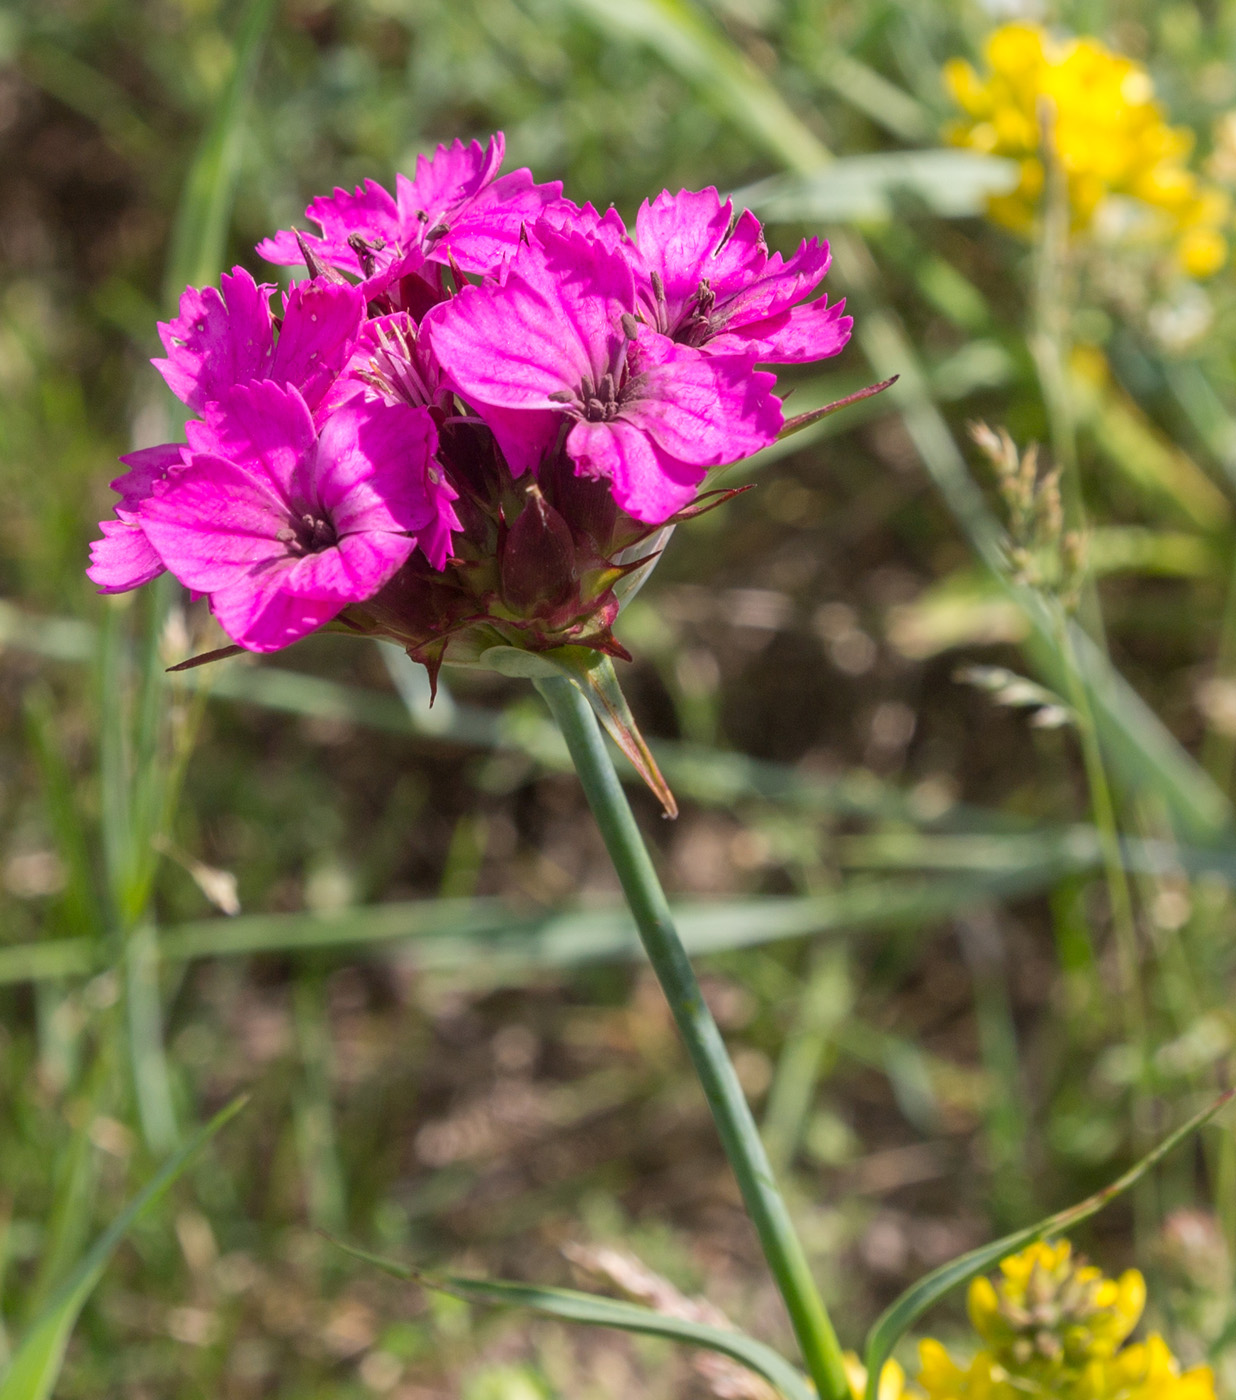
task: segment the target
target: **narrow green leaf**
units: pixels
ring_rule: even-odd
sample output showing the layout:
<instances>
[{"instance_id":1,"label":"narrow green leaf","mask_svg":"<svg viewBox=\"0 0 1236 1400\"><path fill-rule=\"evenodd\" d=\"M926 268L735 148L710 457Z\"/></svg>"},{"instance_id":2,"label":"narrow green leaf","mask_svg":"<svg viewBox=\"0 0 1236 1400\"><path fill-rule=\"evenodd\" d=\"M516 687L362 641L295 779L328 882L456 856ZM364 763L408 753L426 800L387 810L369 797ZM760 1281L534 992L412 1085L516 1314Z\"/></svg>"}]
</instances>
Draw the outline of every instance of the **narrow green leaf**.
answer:
<instances>
[{"instance_id":1,"label":"narrow green leaf","mask_svg":"<svg viewBox=\"0 0 1236 1400\"><path fill-rule=\"evenodd\" d=\"M434 1275L332 1239L333 1243L356 1258L423 1287L486 1306L525 1308L558 1320L603 1327L663 1338L724 1355L764 1378L789 1400L816 1400L815 1392L803 1375L775 1350L742 1332L668 1316L641 1305L583 1292L504 1281L475 1279L448 1274Z\"/></svg>"},{"instance_id":2,"label":"narrow green leaf","mask_svg":"<svg viewBox=\"0 0 1236 1400\"><path fill-rule=\"evenodd\" d=\"M267 33L275 10L274 0L249 0L237 38L235 63L229 85L205 132L188 175L175 222L165 284L165 299L172 305L186 285L201 285L218 275L226 247L227 230L239 175L245 122Z\"/></svg>"},{"instance_id":3,"label":"narrow green leaf","mask_svg":"<svg viewBox=\"0 0 1236 1400\"><path fill-rule=\"evenodd\" d=\"M866 1400L876 1400L879 1374L900 1338L925 1311L951 1291L998 1264L1002 1259L1047 1236L1064 1233L1102 1209L1127 1190L1176 1147L1217 1114L1236 1094L1236 1089L1229 1089L1209 1106L1196 1114L1110 1185L1080 1203L965 1254L931 1272L902 1294L877 1320L868 1335L865 1360L868 1378Z\"/></svg>"},{"instance_id":4,"label":"narrow green leaf","mask_svg":"<svg viewBox=\"0 0 1236 1400\"><path fill-rule=\"evenodd\" d=\"M702 98L792 169L812 170L831 159L828 149L787 104L775 84L686 0L569 0L572 5L599 28L616 37L650 46L668 63L699 86Z\"/></svg>"},{"instance_id":5,"label":"narrow green leaf","mask_svg":"<svg viewBox=\"0 0 1236 1400\"><path fill-rule=\"evenodd\" d=\"M43 686L36 686L27 691L25 698L27 729L31 750L39 767L43 799L51 829L68 873L63 899L64 918L70 932L96 937L103 932L100 902L97 895L88 839L72 777L61 750L49 694Z\"/></svg>"},{"instance_id":6,"label":"narrow green leaf","mask_svg":"<svg viewBox=\"0 0 1236 1400\"><path fill-rule=\"evenodd\" d=\"M1018 184L1018 166L1010 160L953 149L937 149L886 152L837 158L816 173L777 175L735 192L735 200L770 222L886 222L895 216L899 197L911 196L930 214L951 218L975 216L982 213L990 196L1006 193Z\"/></svg>"},{"instance_id":7,"label":"narrow green leaf","mask_svg":"<svg viewBox=\"0 0 1236 1400\"><path fill-rule=\"evenodd\" d=\"M7 1370L0 1379L0 1400L48 1400L59 1377L67 1344L78 1315L123 1236L181 1174L204 1145L242 1108L246 1100L243 1096L234 1101L203 1127L182 1149L172 1156L95 1242L46 1309L24 1335Z\"/></svg>"}]
</instances>

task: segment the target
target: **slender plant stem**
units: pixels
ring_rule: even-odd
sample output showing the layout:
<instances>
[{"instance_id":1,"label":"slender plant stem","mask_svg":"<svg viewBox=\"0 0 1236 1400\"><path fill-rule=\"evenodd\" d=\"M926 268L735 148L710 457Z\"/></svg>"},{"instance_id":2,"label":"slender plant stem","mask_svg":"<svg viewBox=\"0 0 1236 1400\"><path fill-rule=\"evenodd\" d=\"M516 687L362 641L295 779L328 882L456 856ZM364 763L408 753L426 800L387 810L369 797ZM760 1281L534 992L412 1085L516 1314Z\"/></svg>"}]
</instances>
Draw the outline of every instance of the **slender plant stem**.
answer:
<instances>
[{"instance_id":1,"label":"slender plant stem","mask_svg":"<svg viewBox=\"0 0 1236 1400\"><path fill-rule=\"evenodd\" d=\"M1127 1028L1142 1058L1141 1073L1145 1073L1148 1043L1146 1012L1140 982L1138 945L1132 894L1120 842L1116 810L1088 694L1082 682L1065 615L1061 612L1059 622L1059 643L1067 675L1070 701L1077 715L1077 728L1095 825L1098 834L1117 947Z\"/></svg>"},{"instance_id":2,"label":"slender plant stem","mask_svg":"<svg viewBox=\"0 0 1236 1400\"><path fill-rule=\"evenodd\" d=\"M771 1270L782 1295L809 1372L823 1400L844 1400L849 1394L841 1348L781 1196L757 1128L717 1026L708 1009L672 919L668 903L621 786L590 704L570 680L549 677L535 681L561 730L626 897L650 961L664 991L709 1104L724 1147Z\"/></svg>"}]
</instances>

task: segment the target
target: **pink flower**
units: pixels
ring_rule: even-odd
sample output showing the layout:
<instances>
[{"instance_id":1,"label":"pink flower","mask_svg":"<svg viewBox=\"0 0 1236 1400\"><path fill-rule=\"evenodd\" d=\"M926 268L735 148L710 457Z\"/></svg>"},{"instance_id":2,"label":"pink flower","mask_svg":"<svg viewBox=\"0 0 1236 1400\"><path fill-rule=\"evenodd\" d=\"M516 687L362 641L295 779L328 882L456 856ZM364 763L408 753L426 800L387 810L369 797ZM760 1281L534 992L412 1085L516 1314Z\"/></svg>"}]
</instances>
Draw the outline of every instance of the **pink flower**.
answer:
<instances>
[{"instance_id":1,"label":"pink flower","mask_svg":"<svg viewBox=\"0 0 1236 1400\"><path fill-rule=\"evenodd\" d=\"M165 444L133 452L119 459L131 469L110 484L122 497L114 509L116 519L100 522L103 538L91 544L91 563L86 574L104 593L124 592L138 587L164 572L163 564L146 537L139 518L139 506L152 492L156 484L182 465L182 444Z\"/></svg>"},{"instance_id":2,"label":"pink flower","mask_svg":"<svg viewBox=\"0 0 1236 1400\"><path fill-rule=\"evenodd\" d=\"M199 412L238 385L261 379L298 390L309 407L316 410L352 354L361 326L365 303L356 288L317 281L300 282L286 294L278 335L268 302L273 287L257 284L248 272L239 267L221 277L221 288L187 288L180 298L179 317L158 327L168 358L153 361L176 396ZM163 565L144 532L139 507L157 484L182 465L183 444L163 444L121 458L132 469L111 484L121 495L113 520L100 523L103 538L91 544L92 563L86 574L105 592L125 592L162 573ZM199 423L189 424L189 434L197 451L211 450L209 430Z\"/></svg>"},{"instance_id":3,"label":"pink flower","mask_svg":"<svg viewBox=\"0 0 1236 1400\"><path fill-rule=\"evenodd\" d=\"M585 236L538 225L532 239L513 260L501 284L469 287L431 312L424 327L434 351L459 393L482 413L515 473L537 466L566 426L565 450L578 474L607 480L619 508L646 524L664 521L689 502L710 467L740 459L771 443L782 425L780 403L771 393L774 377L754 370L753 355L707 356L637 323L633 274L625 255Z\"/></svg>"},{"instance_id":4,"label":"pink flower","mask_svg":"<svg viewBox=\"0 0 1236 1400\"><path fill-rule=\"evenodd\" d=\"M800 363L836 355L849 339L853 319L843 315L844 301L830 305L824 296L808 304L803 301L826 275L831 260L827 244L808 239L788 261L768 252L758 220L747 210L734 223L732 202L722 202L714 187L698 192L664 193L641 206L635 223L641 301L653 327L678 342L721 355L751 350L760 363Z\"/></svg>"},{"instance_id":5,"label":"pink flower","mask_svg":"<svg viewBox=\"0 0 1236 1400\"><path fill-rule=\"evenodd\" d=\"M427 410L357 399L332 414L318 435L302 394L267 381L234 387L207 409L205 429L214 450L190 452L183 467L159 481L137 507L141 525L159 559L187 587L208 595L217 620L235 642L255 651L271 651L286 646L333 619L346 605L372 597L420 545L437 569L444 565L456 520L450 504L453 494L431 461L437 436Z\"/></svg>"},{"instance_id":6,"label":"pink flower","mask_svg":"<svg viewBox=\"0 0 1236 1400\"><path fill-rule=\"evenodd\" d=\"M321 279L300 282L286 294L278 336L268 302L273 286L257 284L245 269L238 267L221 278L221 288L187 288L181 297L179 317L158 327L168 357L153 361L176 396L196 411L221 398L231 386L261 379L296 388L313 409L348 361L361 327L365 306L358 290L346 284L332 284Z\"/></svg>"},{"instance_id":7,"label":"pink flower","mask_svg":"<svg viewBox=\"0 0 1236 1400\"><path fill-rule=\"evenodd\" d=\"M366 296L372 299L404 277L416 273L426 262L444 265L454 262L464 273L491 274L516 250L522 225L535 221L545 207L560 197L561 182L537 185L526 168L498 176L505 150L503 134L497 132L483 149L478 142L439 146L432 158L418 157L414 179L397 175L395 197L370 179L352 193L337 188L329 198L318 198L307 207L306 217L322 228L321 236L302 235L304 246L325 264L362 279ZM305 263L304 253L295 233L282 232L258 245L258 253L272 263L294 266Z\"/></svg>"}]
</instances>

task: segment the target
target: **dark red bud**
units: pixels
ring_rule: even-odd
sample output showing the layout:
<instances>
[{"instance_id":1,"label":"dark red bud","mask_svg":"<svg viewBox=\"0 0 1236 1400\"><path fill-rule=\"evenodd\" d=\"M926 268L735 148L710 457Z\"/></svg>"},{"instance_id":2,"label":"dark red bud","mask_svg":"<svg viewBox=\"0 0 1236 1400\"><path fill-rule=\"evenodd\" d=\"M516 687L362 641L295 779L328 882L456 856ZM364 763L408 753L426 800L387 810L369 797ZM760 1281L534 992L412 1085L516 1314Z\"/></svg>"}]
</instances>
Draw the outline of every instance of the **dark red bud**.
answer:
<instances>
[{"instance_id":1,"label":"dark red bud","mask_svg":"<svg viewBox=\"0 0 1236 1400\"><path fill-rule=\"evenodd\" d=\"M511 526L502 545L501 580L504 599L516 611L539 612L561 605L573 595L577 580L575 550L570 529L560 514L549 504L536 485L528 488L525 506Z\"/></svg>"}]
</instances>

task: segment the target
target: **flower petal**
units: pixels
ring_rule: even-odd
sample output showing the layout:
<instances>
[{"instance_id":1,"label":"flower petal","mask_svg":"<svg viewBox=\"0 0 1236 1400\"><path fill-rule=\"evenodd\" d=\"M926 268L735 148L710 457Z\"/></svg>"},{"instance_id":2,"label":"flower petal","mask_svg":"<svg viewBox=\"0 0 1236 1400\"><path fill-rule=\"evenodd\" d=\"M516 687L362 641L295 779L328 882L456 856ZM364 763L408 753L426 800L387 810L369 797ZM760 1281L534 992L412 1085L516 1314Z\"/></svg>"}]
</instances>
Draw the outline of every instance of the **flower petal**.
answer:
<instances>
[{"instance_id":1,"label":"flower petal","mask_svg":"<svg viewBox=\"0 0 1236 1400\"><path fill-rule=\"evenodd\" d=\"M630 349L629 362L632 378L624 394L620 417L649 435L670 458L706 467L736 461L772 443L783 423L780 403L772 393L776 377L754 369L752 356L711 356L644 329Z\"/></svg>"},{"instance_id":2,"label":"flower petal","mask_svg":"<svg viewBox=\"0 0 1236 1400\"><path fill-rule=\"evenodd\" d=\"M471 286L430 312L423 325L436 355L463 396L476 403L516 409L555 410L555 393L576 394L585 375L596 384L615 362L624 339L620 317L634 310L634 285L630 267L623 256L580 234L562 232L542 223L512 261L502 285Z\"/></svg>"},{"instance_id":3,"label":"flower petal","mask_svg":"<svg viewBox=\"0 0 1236 1400\"><path fill-rule=\"evenodd\" d=\"M372 398L353 399L331 416L323 427L312 467L312 489L341 537L377 531L414 533L438 516L439 502L446 503L454 496L431 461L439 440L429 410Z\"/></svg>"},{"instance_id":4,"label":"flower petal","mask_svg":"<svg viewBox=\"0 0 1236 1400\"><path fill-rule=\"evenodd\" d=\"M100 522L102 538L90 544L91 563L86 572L102 593L120 593L136 588L164 572L164 565L137 521L116 519Z\"/></svg>"},{"instance_id":5,"label":"flower petal","mask_svg":"<svg viewBox=\"0 0 1236 1400\"><path fill-rule=\"evenodd\" d=\"M169 570L183 583L196 591L209 593L237 584L274 562L288 557L288 545L276 538L289 524L288 506L269 480L249 468L221 458L204 454L192 457L187 465L143 503L138 516L150 542Z\"/></svg>"},{"instance_id":6,"label":"flower petal","mask_svg":"<svg viewBox=\"0 0 1236 1400\"><path fill-rule=\"evenodd\" d=\"M229 389L218 403L206 405L201 422L189 422L185 428L193 454L205 453L242 464L270 483L285 502L305 495L305 484L298 474L306 463L315 442L314 423L304 400L295 389L286 389L266 380Z\"/></svg>"},{"instance_id":7,"label":"flower petal","mask_svg":"<svg viewBox=\"0 0 1236 1400\"><path fill-rule=\"evenodd\" d=\"M268 377L277 384L298 388L310 409L315 408L349 359L366 310L362 293L353 286L316 280L298 283L287 296L283 320Z\"/></svg>"},{"instance_id":8,"label":"flower petal","mask_svg":"<svg viewBox=\"0 0 1236 1400\"><path fill-rule=\"evenodd\" d=\"M283 584L292 564L269 569L264 576L243 579L213 592L210 601L212 611L221 627L234 642L256 652L273 652L296 642L328 622L340 612L344 604L336 600L319 598L288 590Z\"/></svg>"},{"instance_id":9,"label":"flower petal","mask_svg":"<svg viewBox=\"0 0 1236 1400\"><path fill-rule=\"evenodd\" d=\"M650 524L660 524L690 502L706 474L704 469L671 457L659 448L648 435L619 418L609 423L577 422L567 438L566 448L580 475L607 479L618 506L632 517Z\"/></svg>"},{"instance_id":10,"label":"flower petal","mask_svg":"<svg viewBox=\"0 0 1236 1400\"><path fill-rule=\"evenodd\" d=\"M257 284L245 269L238 267L221 278L221 290L186 288L181 296L178 317L158 327L168 358L152 360L177 398L198 410L237 383L266 377L273 350L273 324L267 301L272 287Z\"/></svg>"}]
</instances>

